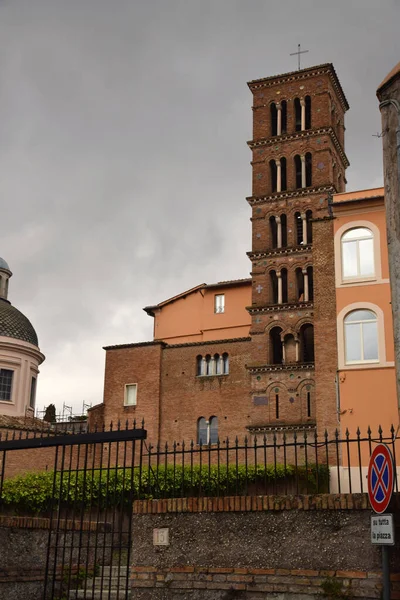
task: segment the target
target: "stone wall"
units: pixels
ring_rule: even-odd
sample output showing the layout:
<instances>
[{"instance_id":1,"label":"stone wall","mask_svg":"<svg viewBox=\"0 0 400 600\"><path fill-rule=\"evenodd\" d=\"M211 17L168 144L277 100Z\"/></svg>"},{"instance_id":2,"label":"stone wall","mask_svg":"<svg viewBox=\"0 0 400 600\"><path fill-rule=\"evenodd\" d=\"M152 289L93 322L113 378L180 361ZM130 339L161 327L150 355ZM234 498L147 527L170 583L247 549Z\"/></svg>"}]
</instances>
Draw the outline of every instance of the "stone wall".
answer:
<instances>
[{"instance_id":1,"label":"stone wall","mask_svg":"<svg viewBox=\"0 0 400 600\"><path fill-rule=\"evenodd\" d=\"M12 517L0 516L0 598L10 600L42 600L45 584L46 561L49 536L49 518ZM79 565L89 569L93 567L95 551L94 541L96 541L96 557L104 560L105 565L110 562L110 533L104 532L104 523L99 523L98 535L96 537L96 523L83 522L81 526L80 522L61 521L60 526L61 532L57 538L58 554L55 585L54 589L58 591L62 561L65 574L77 572L77 563L79 554ZM53 569L51 567L48 582L48 589L52 588ZM55 533L52 533L52 547L55 542ZM62 547L68 548L67 552L63 553ZM82 541L80 550L78 540ZM74 546L71 555L70 546Z\"/></svg>"},{"instance_id":2,"label":"stone wall","mask_svg":"<svg viewBox=\"0 0 400 600\"><path fill-rule=\"evenodd\" d=\"M226 600L237 598L256 600L264 598L297 599L316 598L333 579L343 590L350 590L355 598L381 598L381 560L380 549L370 543L370 511L366 494L349 494L290 497L238 497L214 499L182 499L136 502L133 523L133 545L131 583L135 599L187 599ZM400 598L399 576L400 558L397 548L391 552L393 584L392 598ZM169 546L153 546L153 529L167 528L169 532Z\"/></svg>"}]
</instances>

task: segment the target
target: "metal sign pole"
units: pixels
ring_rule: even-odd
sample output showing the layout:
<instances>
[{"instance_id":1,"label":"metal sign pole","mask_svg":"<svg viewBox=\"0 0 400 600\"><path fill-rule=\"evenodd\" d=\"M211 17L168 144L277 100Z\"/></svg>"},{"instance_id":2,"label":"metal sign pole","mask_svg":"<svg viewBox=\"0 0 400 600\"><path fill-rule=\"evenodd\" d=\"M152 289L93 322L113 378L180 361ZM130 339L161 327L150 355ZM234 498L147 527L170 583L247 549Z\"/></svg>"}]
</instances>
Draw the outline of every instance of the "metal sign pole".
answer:
<instances>
[{"instance_id":1,"label":"metal sign pole","mask_svg":"<svg viewBox=\"0 0 400 600\"><path fill-rule=\"evenodd\" d=\"M385 545L382 545L382 561L383 583L383 600L390 600L390 579L389 556L389 547Z\"/></svg>"},{"instance_id":2,"label":"metal sign pole","mask_svg":"<svg viewBox=\"0 0 400 600\"><path fill-rule=\"evenodd\" d=\"M390 600L390 576L389 545L395 544L394 535L394 520L393 515L386 513L388 507L392 496L393 491L395 466L392 454L388 446L381 443L376 446L371 455L368 470L368 495L371 507L376 514L371 519L371 543L381 545L382 553L383 600Z\"/></svg>"}]
</instances>

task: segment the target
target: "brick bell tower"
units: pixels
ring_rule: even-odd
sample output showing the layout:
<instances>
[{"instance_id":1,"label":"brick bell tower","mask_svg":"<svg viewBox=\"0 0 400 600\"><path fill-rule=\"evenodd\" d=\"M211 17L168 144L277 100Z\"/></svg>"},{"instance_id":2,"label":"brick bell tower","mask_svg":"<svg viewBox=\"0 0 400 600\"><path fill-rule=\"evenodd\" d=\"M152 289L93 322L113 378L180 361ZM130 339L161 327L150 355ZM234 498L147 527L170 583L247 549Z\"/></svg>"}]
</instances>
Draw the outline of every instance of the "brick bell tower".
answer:
<instances>
[{"instance_id":1,"label":"brick bell tower","mask_svg":"<svg viewBox=\"0 0 400 600\"><path fill-rule=\"evenodd\" d=\"M248 309L251 316L252 360L247 366L250 373L252 411L248 428L251 432L276 431L333 430L338 425L335 379L337 366L336 317L333 239L333 227L329 201L333 193L345 190L345 170L349 163L344 151L344 114L349 107L333 66L325 64L285 74L252 81L248 84L253 96L253 139L248 144L252 152L252 197L246 198L252 209L252 250L248 255L252 263L252 304Z\"/></svg>"}]
</instances>

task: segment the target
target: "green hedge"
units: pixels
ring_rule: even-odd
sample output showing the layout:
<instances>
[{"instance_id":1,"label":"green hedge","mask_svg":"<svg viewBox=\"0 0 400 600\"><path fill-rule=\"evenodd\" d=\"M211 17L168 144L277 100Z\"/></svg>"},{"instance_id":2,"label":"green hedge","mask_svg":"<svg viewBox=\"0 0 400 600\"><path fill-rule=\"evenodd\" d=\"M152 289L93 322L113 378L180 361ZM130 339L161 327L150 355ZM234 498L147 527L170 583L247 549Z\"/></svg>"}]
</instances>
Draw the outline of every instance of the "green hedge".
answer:
<instances>
[{"instance_id":1,"label":"green hedge","mask_svg":"<svg viewBox=\"0 0 400 600\"><path fill-rule=\"evenodd\" d=\"M131 469L94 470L86 472L56 473L54 487L54 472L30 473L4 481L1 499L3 508L14 508L17 512L32 513L46 512L59 504L66 506L90 507L94 505L103 508L118 505L128 505L133 493L134 499L155 498L166 498L186 496L221 496L251 493L266 493L265 482L269 493L273 492L273 484L297 482L295 468L290 465L284 466L279 464L275 466L241 466L230 465L228 469L224 467L210 466L177 467L170 466L142 470L134 469L133 476ZM307 471L304 467L297 467L297 479L301 493L327 492L329 485L329 469L325 466L308 465Z\"/></svg>"}]
</instances>

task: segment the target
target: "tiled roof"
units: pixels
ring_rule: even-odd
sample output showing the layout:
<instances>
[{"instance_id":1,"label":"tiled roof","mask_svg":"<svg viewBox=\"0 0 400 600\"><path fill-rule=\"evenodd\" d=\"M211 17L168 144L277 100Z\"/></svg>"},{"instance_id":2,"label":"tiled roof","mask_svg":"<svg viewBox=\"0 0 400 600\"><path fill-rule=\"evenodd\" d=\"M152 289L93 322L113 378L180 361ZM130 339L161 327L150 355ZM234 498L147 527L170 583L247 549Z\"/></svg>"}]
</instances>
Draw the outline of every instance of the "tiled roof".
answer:
<instances>
[{"instance_id":1,"label":"tiled roof","mask_svg":"<svg viewBox=\"0 0 400 600\"><path fill-rule=\"evenodd\" d=\"M20 417L4 415L0 415L0 429L10 429L32 431L51 431L52 429L51 424L39 419L32 417L26 417L22 416ZM4 442L5 438L3 433L2 439Z\"/></svg>"},{"instance_id":2,"label":"tiled roof","mask_svg":"<svg viewBox=\"0 0 400 600\"><path fill-rule=\"evenodd\" d=\"M377 94L382 91L383 88L390 83L395 78L400 75L400 61L388 74L383 81L382 81L377 90Z\"/></svg>"},{"instance_id":3,"label":"tiled roof","mask_svg":"<svg viewBox=\"0 0 400 600\"><path fill-rule=\"evenodd\" d=\"M250 278L223 281L212 284L208 284L204 283L200 284L166 300L163 301L156 305L147 306L142 309L148 314L154 316L154 310L161 308L167 304L171 303L181 298L185 297L194 292L198 292L200 290L210 288L235 286L236 285L245 285L252 282Z\"/></svg>"},{"instance_id":4,"label":"tiled roof","mask_svg":"<svg viewBox=\"0 0 400 600\"><path fill-rule=\"evenodd\" d=\"M6 300L0 298L0 336L4 336L25 341L38 347L38 340L37 335L30 321L17 309Z\"/></svg>"},{"instance_id":5,"label":"tiled roof","mask_svg":"<svg viewBox=\"0 0 400 600\"><path fill-rule=\"evenodd\" d=\"M215 344L221 344L252 341L250 337L243 337L239 338L233 338L214 340L204 340L196 342L189 342L173 344L169 344L160 340L161 341L147 342L125 344L110 346L103 347L104 350L122 349L139 347L155 345L160 345L166 349L179 347L208 345Z\"/></svg>"}]
</instances>

